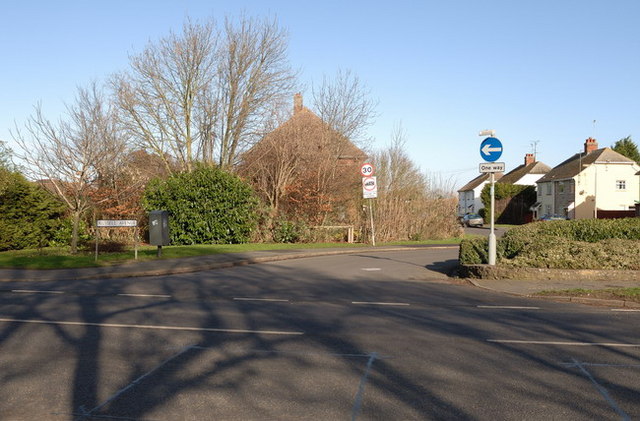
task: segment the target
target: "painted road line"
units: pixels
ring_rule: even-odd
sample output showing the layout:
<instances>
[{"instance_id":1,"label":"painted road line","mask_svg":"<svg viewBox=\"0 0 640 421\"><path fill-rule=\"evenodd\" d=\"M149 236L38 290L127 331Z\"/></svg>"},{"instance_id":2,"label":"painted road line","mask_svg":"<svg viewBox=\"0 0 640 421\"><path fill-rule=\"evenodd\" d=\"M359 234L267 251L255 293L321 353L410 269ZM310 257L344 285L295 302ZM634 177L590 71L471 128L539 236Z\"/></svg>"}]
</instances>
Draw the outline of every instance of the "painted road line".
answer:
<instances>
[{"instance_id":1,"label":"painted road line","mask_svg":"<svg viewBox=\"0 0 640 421\"><path fill-rule=\"evenodd\" d=\"M620 416L622 420L629 420L631 419L628 414L625 413L610 396L606 388L599 383L597 381L592 375L580 362L573 358L573 361L576 367L578 367L583 374L589 379L598 391L603 397L615 412Z\"/></svg>"},{"instance_id":2,"label":"painted road line","mask_svg":"<svg viewBox=\"0 0 640 421\"><path fill-rule=\"evenodd\" d=\"M357 393L354 400L354 404L352 408L352 415L351 419L354 421L357 419L361 409L365 386L369 376L373 362L378 358L377 353L373 352L368 360L365 371L362 377L361 377Z\"/></svg>"},{"instance_id":3,"label":"painted road line","mask_svg":"<svg viewBox=\"0 0 640 421\"><path fill-rule=\"evenodd\" d=\"M640 368L640 364L612 364L598 363L594 363L580 362L579 365L586 367L598 367L621 368ZM578 367L577 363L572 362L570 363L560 363L567 367Z\"/></svg>"},{"instance_id":4,"label":"painted road line","mask_svg":"<svg viewBox=\"0 0 640 421\"><path fill-rule=\"evenodd\" d=\"M57 325L82 326L89 326L107 328L122 328L139 329L162 330L169 330L190 331L223 333L250 334L281 335L304 335L304 332L296 331L257 330L233 329L209 328L182 326L145 325L129 324L100 323L65 321L22 319L0 318L0 322L15 323L29 323L34 324Z\"/></svg>"},{"instance_id":5,"label":"painted road line","mask_svg":"<svg viewBox=\"0 0 640 421\"><path fill-rule=\"evenodd\" d=\"M640 309L611 309L611 311L618 312L640 312Z\"/></svg>"},{"instance_id":6,"label":"painted road line","mask_svg":"<svg viewBox=\"0 0 640 421\"><path fill-rule=\"evenodd\" d=\"M62 294L66 293L62 291L46 290L32 290L14 289L16 290L11 290L12 293L27 293L46 294Z\"/></svg>"},{"instance_id":7,"label":"painted road line","mask_svg":"<svg viewBox=\"0 0 640 421\"><path fill-rule=\"evenodd\" d=\"M508 306L488 305L478 305L477 308L484 309L504 309L525 310L539 310L540 308L541 307L525 306Z\"/></svg>"},{"instance_id":8,"label":"painted road line","mask_svg":"<svg viewBox=\"0 0 640 421\"><path fill-rule=\"evenodd\" d=\"M235 301L254 301L273 302L289 302L289 300L285 299L262 298L241 297L236 297L232 299Z\"/></svg>"},{"instance_id":9,"label":"painted road line","mask_svg":"<svg viewBox=\"0 0 640 421\"><path fill-rule=\"evenodd\" d=\"M119 295L117 296L131 297L160 298L172 298L172 296L171 295L153 294L139 294L125 293L121 293L116 295Z\"/></svg>"},{"instance_id":10,"label":"painted road line","mask_svg":"<svg viewBox=\"0 0 640 421\"><path fill-rule=\"evenodd\" d=\"M358 305L369 305L390 306L410 306L410 304L409 303L389 302L368 302L356 301L352 301L351 304Z\"/></svg>"},{"instance_id":11,"label":"painted road line","mask_svg":"<svg viewBox=\"0 0 640 421\"><path fill-rule=\"evenodd\" d=\"M540 345L548 345L571 346L592 346L615 347L640 347L640 344L618 343L610 343L604 342L600 343L596 342L578 342L556 341L538 341L516 340L487 339L486 341L488 342L506 344Z\"/></svg>"},{"instance_id":12,"label":"painted road line","mask_svg":"<svg viewBox=\"0 0 640 421\"><path fill-rule=\"evenodd\" d=\"M371 267L369 268L362 268L363 271L379 271L383 270L381 268Z\"/></svg>"},{"instance_id":13,"label":"painted road line","mask_svg":"<svg viewBox=\"0 0 640 421\"><path fill-rule=\"evenodd\" d=\"M131 383L119 390L105 401L87 412L83 411L82 415L78 420L83 420L89 417L93 417L94 412L95 413L132 388L173 360L183 355L194 348L194 345L184 347L181 351L165 360L158 365L150 371L140 376ZM80 410L84 409L81 406Z\"/></svg>"}]
</instances>

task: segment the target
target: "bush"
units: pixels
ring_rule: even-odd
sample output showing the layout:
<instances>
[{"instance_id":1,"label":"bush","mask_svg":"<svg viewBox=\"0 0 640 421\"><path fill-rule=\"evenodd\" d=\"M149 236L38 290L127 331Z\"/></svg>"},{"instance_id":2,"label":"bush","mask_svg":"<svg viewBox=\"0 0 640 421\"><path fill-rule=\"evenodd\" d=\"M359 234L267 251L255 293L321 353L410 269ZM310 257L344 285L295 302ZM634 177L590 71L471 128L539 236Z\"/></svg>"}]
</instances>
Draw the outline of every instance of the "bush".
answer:
<instances>
[{"instance_id":1,"label":"bush","mask_svg":"<svg viewBox=\"0 0 640 421\"><path fill-rule=\"evenodd\" d=\"M303 223L297 223L281 219L274 223L273 232L273 241L280 243L292 243L299 242L302 238L305 231L305 227Z\"/></svg>"},{"instance_id":2,"label":"bush","mask_svg":"<svg viewBox=\"0 0 640 421\"><path fill-rule=\"evenodd\" d=\"M628 218L611 220L579 220L540 222L514 228L508 231L498 242L497 248L498 260L501 264L523 267L579 269L640 269L640 218Z\"/></svg>"},{"instance_id":3,"label":"bush","mask_svg":"<svg viewBox=\"0 0 640 421\"><path fill-rule=\"evenodd\" d=\"M499 261L509 266L520 267L550 268L567 269L601 269L640 270L640 243L633 240L610 239L597 243L573 241L559 237L548 237L543 241L535 242L528 245L513 259Z\"/></svg>"},{"instance_id":4,"label":"bush","mask_svg":"<svg viewBox=\"0 0 640 421\"><path fill-rule=\"evenodd\" d=\"M167 210L170 215L170 237L172 244L179 245L202 244L222 244L241 243L249 241L252 231L255 227L257 218L258 201L252 189L238 177L219 169L198 165L192 172L176 174L165 181L156 179L149 183L143 197L143 206L146 211L157 210Z\"/></svg>"},{"instance_id":5,"label":"bush","mask_svg":"<svg viewBox=\"0 0 640 421\"><path fill-rule=\"evenodd\" d=\"M485 237L476 237L469 239L465 239L461 241L459 251L459 260L461 264L471 265L472 264L484 264L488 263L488 239Z\"/></svg>"},{"instance_id":6,"label":"bush","mask_svg":"<svg viewBox=\"0 0 640 421\"><path fill-rule=\"evenodd\" d=\"M27 181L21 174L4 172L7 176L0 195L0 251L30 248L42 248L50 245L61 225L61 221L64 211L64 205L43 188Z\"/></svg>"}]
</instances>

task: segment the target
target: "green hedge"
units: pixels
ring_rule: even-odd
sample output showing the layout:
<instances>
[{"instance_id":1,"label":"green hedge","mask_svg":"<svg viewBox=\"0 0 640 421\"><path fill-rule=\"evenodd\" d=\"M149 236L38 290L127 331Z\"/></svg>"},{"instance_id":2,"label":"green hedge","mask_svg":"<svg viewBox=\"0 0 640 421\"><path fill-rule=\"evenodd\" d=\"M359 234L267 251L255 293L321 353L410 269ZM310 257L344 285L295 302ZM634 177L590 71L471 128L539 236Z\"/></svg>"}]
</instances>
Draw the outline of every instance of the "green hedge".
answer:
<instances>
[{"instance_id":1,"label":"green hedge","mask_svg":"<svg viewBox=\"0 0 640 421\"><path fill-rule=\"evenodd\" d=\"M145 210L167 210L170 215L170 242L175 245L210 244L228 244L248 242L257 222L258 201L252 189L238 177L219 169L199 165L193 171L177 174L166 180L154 180L148 185L143 198L143 206Z\"/></svg>"},{"instance_id":2,"label":"green hedge","mask_svg":"<svg viewBox=\"0 0 640 421\"><path fill-rule=\"evenodd\" d=\"M459 251L459 260L461 264L484 264L488 262L488 239L485 237L476 237L469 239L465 239L461 241Z\"/></svg>"},{"instance_id":3,"label":"green hedge","mask_svg":"<svg viewBox=\"0 0 640 421\"><path fill-rule=\"evenodd\" d=\"M640 269L640 217L608 220L582 220L539 222L509 229L497 243L497 264L524 267L582 269ZM482 264L488 262L487 252L488 246L485 238L463 240L460 247L460 264Z\"/></svg>"}]
</instances>

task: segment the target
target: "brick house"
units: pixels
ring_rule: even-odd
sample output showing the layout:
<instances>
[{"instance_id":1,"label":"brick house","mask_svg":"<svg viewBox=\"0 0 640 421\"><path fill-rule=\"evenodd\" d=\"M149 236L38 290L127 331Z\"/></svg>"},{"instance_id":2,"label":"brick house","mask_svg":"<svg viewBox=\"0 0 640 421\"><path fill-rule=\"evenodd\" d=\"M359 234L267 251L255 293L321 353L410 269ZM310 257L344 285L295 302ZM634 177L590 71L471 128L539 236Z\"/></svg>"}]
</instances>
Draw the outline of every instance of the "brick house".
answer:
<instances>
[{"instance_id":1,"label":"brick house","mask_svg":"<svg viewBox=\"0 0 640 421\"><path fill-rule=\"evenodd\" d=\"M291 220L303 220L312 225L318 225L328 223L353 224L359 209L353 199L361 196L359 167L365 160L367 155L349 140L331 127L303 104L302 94L296 93L293 99L293 112L290 118L266 135L248 151L243 156L240 172L254 187L270 206L273 214L283 216Z\"/></svg>"}]
</instances>

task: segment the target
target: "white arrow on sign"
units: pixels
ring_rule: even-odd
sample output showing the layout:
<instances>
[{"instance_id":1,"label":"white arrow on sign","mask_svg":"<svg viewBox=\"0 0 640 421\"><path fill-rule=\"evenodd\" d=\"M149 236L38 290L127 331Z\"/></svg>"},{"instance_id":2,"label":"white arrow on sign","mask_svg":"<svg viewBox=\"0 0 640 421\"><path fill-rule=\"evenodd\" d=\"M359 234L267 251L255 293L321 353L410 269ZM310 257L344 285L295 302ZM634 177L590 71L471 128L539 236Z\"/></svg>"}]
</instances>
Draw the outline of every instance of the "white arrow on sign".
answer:
<instances>
[{"instance_id":1,"label":"white arrow on sign","mask_svg":"<svg viewBox=\"0 0 640 421\"><path fill-rule=\"evenodd\" d=\"M492 152L500 152L502 151L502 147L491 147L490 144L486 144L481 150L484 155L488 155Z\"/></svg>"}]
</instances>

